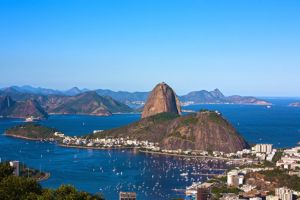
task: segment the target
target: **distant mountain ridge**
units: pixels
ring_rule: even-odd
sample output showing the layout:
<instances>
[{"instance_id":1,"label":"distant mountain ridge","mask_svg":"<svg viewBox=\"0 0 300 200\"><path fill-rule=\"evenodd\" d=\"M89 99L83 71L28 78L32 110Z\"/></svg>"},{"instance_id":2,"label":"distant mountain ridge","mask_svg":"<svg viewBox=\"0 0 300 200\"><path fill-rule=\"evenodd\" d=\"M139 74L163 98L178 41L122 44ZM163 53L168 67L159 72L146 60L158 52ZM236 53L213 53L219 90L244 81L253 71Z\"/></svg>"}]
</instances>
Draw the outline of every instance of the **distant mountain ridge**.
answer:
<instances>
[{"instance_id":1,"label":"distant mountain ridge","mask_svg":"<svg viewBox=\"0 0 300 200\"><path fill-rule=\"evenodd\" d=\"M50 113L59 114L85 114L105 116L110 115L113 113L118 113L131 112L134 110L122 103L116 101L110 97L98 95L94 90L89 92L82 93L75 96L66 96L62 97L58 96L53 96L48 99L44 104L42 101L42 105L45 105L46 110Z\"/></svg>"},{"instance_id":2,"label":"distant mountain ridge","mask_svg":"<svg viewBox=\"0 0 300 200\"><path fill-rule=\"evenodd\" d=\"M50 89L46 88L38 87L34 87L27 85L23 85L25 86L14 86L3 88L1 90L6 93L12 93L16 92L29 94L44 95L63 95L72 96L85 92L89 91L88 89L84 89L80 90L78 87L74 87L68 90L63 91L61 90Z\"/></svg>"},{"instance_id":3,"label":"distant mountain ridge","mask_svg":"<svg viewBox=\"0 0 300 200\"><path fill-rule=\"evenodd\" d=\"M267 101L250 96L239 96L241 95L226 96L218 89L211 91L203 90L190 92L186 95L178 96L179 100L183 105L198 104L209 103L232 104L240 104L263 105L267 105L272 104ZM9 87L0 89L0 95L8 95L17 100L24 100L30 98L35 98L35 95L46 96L50 95L69 96L74 96L91 90L86 89L81 89L74 87L68 90L64 91L42 88L36 88L29 86L13 86ZM128 105L134 105L143 106L149 96L150 92L140 92L114 91L107 89L96 89L95 92L101 96L110 96L115 100L124 103Z\"/></svg>"},{"instance_id":4,"label":"distant mountain ridge","mask_svg":"<svg viewBox=\"0 0 300 200\"><path fill-rule=\"evenodd\" d=\"M0 116L4 117L13 118L25 118L29 117L40 118L46 118L48 115L48 113L53 114L81 114L102 116L106 116L110 115L114 113L127 113L135 111L128 106L109 97L103 97L99 95L94 91L89 92L85 92L74 96L50 95L40 95L28 94L24 99L24 95L18 95L24 93L18 93L13 96L18 98L18 100L14 100L11 96L0 94Z\"/></svg>"},{"instance_id":5,"label":"distant mountain ridge","mask_svg":"<svg viewBox=\"0 0 300 200\"><path fill-rule=\"evenodd\" d=\"M104 96L109 96L121 102L128 103L132 103L137 102L139 101L144 102L147 100L149 93L150 92L136 92L118 91L114 91L107 89L99 89L95 90L99 95Z\"/></svg>"}]
</instances>

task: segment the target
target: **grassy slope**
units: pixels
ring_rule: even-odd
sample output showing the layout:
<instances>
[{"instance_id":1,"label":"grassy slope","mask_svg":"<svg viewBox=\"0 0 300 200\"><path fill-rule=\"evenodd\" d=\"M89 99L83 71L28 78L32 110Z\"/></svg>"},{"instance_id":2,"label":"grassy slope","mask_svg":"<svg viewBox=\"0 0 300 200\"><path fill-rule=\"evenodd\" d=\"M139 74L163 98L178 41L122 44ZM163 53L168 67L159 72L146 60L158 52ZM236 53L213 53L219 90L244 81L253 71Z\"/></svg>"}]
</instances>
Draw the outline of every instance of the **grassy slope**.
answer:
<instances>
[{"instance_id":1,"label":"grassy slope","mask_svg":"<svg viewBox=\"0 0 300 200\"><path fill-rule=\"evenodd\" d=\"M6 130L5 134L10 135L18 136L23 137L35 139L46 139L52 137L53 137L53 135L56 131L55 129L47 127L32 123L28 123L20 125L7 129L9 130Z\"/></svg>"}]
</instances>

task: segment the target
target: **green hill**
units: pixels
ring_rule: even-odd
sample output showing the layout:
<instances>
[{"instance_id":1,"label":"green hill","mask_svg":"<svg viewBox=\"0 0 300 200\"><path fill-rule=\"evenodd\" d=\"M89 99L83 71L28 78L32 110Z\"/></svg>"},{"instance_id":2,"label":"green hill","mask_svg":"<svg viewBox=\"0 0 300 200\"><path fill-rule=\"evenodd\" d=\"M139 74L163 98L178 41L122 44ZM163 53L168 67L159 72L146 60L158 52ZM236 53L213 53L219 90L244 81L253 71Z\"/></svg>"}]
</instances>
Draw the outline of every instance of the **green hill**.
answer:
<instances>
[{"instance_id":1,"label":"green hill","mask_svg":"<svg viewBox=\"0 0 300 200\"><path fill-rule=\"evenodd\" d=\"M32 123L26 123L24 124L18 125L8 129L5 131L5 135L16 137L18 137L28 139L38 140L45 139L54 138L54 134L56 131L55 129L43 126L38 124Z\"/></svg>"},{"instance_id":2,"label":"green hill","mask_svg":"<svg viewBox=\"0 0 300 200\"><path fill-rule=\"evenodd\" d=\"M161 113L150 117L144 118L139 121L120 128L104 131L100 133L90 135L89 137L99 138L112 137L130 137L131 139L146 140L159 143L162 149L181 149L185 150L189 149L196 150L219 151L228 152L235 152L248 147L248 144L230 123L218 113L210 111L203 111L197 113L181 116L170 113Z\"/></svg>"}]
</instances>

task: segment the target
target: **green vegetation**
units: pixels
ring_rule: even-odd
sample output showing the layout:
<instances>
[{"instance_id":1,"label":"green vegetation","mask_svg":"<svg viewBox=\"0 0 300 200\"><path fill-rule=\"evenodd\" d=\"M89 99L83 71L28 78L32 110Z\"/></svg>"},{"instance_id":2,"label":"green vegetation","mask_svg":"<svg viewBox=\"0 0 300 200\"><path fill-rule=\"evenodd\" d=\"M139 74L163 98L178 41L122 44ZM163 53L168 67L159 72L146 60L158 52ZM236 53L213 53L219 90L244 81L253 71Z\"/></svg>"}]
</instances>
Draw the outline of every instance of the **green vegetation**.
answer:
<instances>
[{"instance_id":1,"label":"green vegetation","mask_svg":"<svg viewBox=\"0 0 300 200\"><path fill-rule=\"evenodd\" d=\"M45 139L52 138L55 136L53 135L56 131L55 129L43 126L38 124L32 123L25 123L11 128L5 131L7 132L4 132L8 135L10 135L24 137L32 139Z\"/></svg>"},{"instance_id":2,"label":"green vegetation","mask_svg":"<svg viewBox=\"0 0 300 200\"><path fill-rule=\"evenodd\" d=\"M218 124L224 123L224 119L218 114L212 111L209 113L209 119L214 122Z\"/></svg>"},{"instance_id":3,"label":"green vegetation","mask_svg":"<svg viewBox=\"0 0 300 200\"><path fill-rule=\"evenodd\" d=\"M280 160L283 154L283 151L278 150L275 154L272 160L273 163L275 163Z\"/></svg>"},{"instance_id":4,"label":"green vegetation","mask_svg":"<svg viewBox=\"0 0 300 200\"><path fill-rule=\"evenodd\" d=\"M227 176L223 176L219 177L215 177L205 182L210 183L219 183L226 184L227 182Z\"/></svg>"},{"instance_id":5,"label":"green vegetation","mask_svg":"<svg viewBox=\"0 0 300 200\"><path fill-rule=\"evenodd\" d=\"M0 163L0 196L2 200L20 200L18 199L27 200L100 200L104 199L100 194L92 195L86 192L77 191L73 186L67 185L63 185L58 188L54 190L50 189L43 189L40 184L33 179L29 178L12 176L13 170L8 163Z\"/></svg>"},{"instance_id":6,"label":"green vegetation","mask_svg":"<svg viewBox=\"0 0 300 200\"><path fill-rule=\"evenodd\" d=\"M202 112L210 112L210 110L206 109L201 109L199 110L200 114Z\"/></svg>"},{"instance_id":7,"label":"green vegetation","mask_svg":"<svg viewBox=\"0 0 300 200\"><path fill-rule=\"evenodd\" d=\"M232 193L237 194L241 191L238 188L223 186L219 187L213 187L211 190L212 195L213 193L213 198L216 199L220 199L220 197L221 197L223 193Z\"/></svg>"},{"instance_id":8,"label":"green vegetation","mask_svg":"<svg viewBox=\"0 0 300 200\"><path fill-rule=\"evenodd\" d=\"M281 187L285 186L297 191L300 191L300 177L288 175L286 171L285 170L275 169L274 170L264 171L259 173L265 175L266 179L266 181L275 182L277 182L280 186Z\"/></svg>"},{"instance_id":9,"label":"green vegetation","mask_svg":"<svg viewBox=\"0 0 300 200\"><path fill-rule=\"evenodd\" d=\"M188 125L193 124L194 125L198 122L198 118L196 118L195 114L190 114L186 116L184 117L186 118L183 118L182 122L184 125Z\"/></svg>"},{"instance_id":10,"label":"green vegetation","mask_svg":"<svg viewBox=\"0 0 300 200\"><path fill-rule=\"evenodd\" d=\"M187 140L193 142L195 141L195 137L193 135L187 136L189 135L181 135L179 131L174 131L176 132L172 132L171 134L168 134L168 138L169 137L179 138L183 140Z\"/></svg>"},{"instance_id":11,"label":"green vegetation","mask_svg":"<svg viewBox=\"0 0 300 200\"><path fill-rule=\"evenodd\" d=\"M166 112L163 113L160 113L153 116L150 116L149 118L156 123L166 121L172 120L180 116L174 113Z\"/></svg>"}]
</instances>

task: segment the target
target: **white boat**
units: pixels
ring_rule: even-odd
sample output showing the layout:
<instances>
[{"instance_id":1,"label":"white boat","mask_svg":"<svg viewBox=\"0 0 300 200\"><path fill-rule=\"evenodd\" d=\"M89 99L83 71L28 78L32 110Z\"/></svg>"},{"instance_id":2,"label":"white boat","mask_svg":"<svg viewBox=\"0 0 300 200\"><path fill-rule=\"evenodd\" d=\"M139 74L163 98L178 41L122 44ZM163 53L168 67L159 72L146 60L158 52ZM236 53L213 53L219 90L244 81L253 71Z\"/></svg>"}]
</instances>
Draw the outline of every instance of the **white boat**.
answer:
<instances>
[{"instance_id":1,"label":"white boat","mask_svg":"<svg viewBox=\"0 0 300 200\"><path fill-rule=\"evenodd\" d=\"M188 176L188 173L181 173L180 176Z\"/></svg>"},{"instance_id":2,"label":"white boat","mask_svg":"<svg viewBox=\"0 0 300 200\"><path fill-rule=\"evenodd\" d=\"M33 117L29 117L25 119L25 122L33 122L34 120L34 118Z\"/></svg>"}]
</instances>

